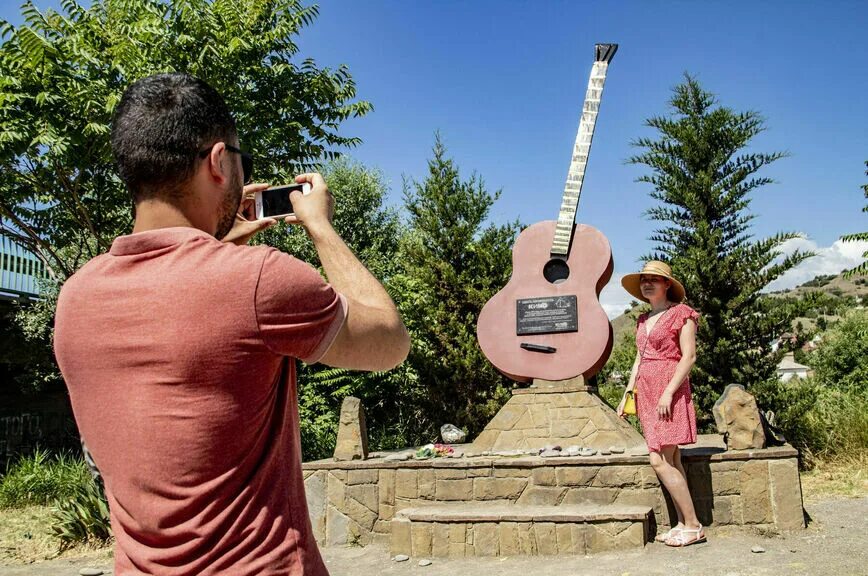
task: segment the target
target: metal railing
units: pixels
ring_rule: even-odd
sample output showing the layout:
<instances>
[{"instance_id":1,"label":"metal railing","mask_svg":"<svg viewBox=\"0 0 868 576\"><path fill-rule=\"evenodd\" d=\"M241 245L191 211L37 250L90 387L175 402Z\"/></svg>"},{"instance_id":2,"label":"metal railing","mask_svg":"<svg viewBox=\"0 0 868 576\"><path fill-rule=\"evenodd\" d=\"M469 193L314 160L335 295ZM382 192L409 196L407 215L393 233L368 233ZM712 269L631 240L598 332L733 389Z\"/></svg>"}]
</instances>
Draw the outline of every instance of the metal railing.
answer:
<instances>
[{"instance_id":1,"label":"metal railing","mask_svg":"<svg viewBox=\"0 0 868 576\"><path fill-rule=\"evenodd\" d=\"M0 298L7 299L27 297L36 298L40 295L37 280L48 277L43 263L34 255L13 242L6 237L0 237Z\"/></svg>"}]
</instances>

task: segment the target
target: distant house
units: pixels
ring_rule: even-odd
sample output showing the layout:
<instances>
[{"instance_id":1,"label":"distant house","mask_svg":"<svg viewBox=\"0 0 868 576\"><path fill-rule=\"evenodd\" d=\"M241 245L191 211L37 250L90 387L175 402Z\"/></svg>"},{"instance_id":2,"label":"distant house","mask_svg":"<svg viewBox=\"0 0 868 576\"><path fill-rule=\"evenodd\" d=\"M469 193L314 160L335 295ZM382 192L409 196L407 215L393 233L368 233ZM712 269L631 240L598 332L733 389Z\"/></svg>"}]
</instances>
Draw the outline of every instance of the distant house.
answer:
<instances>
[{"instance_id":1,"label":"distant house","mask_svg":"<svg viewBox=\"0 0 868 576\"><path fill-rule=\"evenodd\" d=\"M787 352L777 366L777 374L781 382L787 382L795 378L802 379L808 378L814 372L808 367L795 361L793 352Z\"/></svg>"}]
</instances>

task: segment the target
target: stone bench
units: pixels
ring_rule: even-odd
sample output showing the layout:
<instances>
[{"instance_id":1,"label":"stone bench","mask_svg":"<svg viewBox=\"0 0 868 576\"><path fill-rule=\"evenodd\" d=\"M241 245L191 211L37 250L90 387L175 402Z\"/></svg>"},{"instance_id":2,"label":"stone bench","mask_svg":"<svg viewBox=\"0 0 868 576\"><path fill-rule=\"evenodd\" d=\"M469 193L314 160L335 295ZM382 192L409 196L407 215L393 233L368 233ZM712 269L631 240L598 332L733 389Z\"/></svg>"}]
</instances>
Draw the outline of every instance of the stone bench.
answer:
<instances>
[{"instance_id":1,"label":"stone bench","mask_svg":"<svg viewBox=\"0 0 868 576\"><path fill-rule=\"evenodd\" d=\"M648 540L653 516L651 507L630 505L593 505L589 504L548 506L472 503L448 503L404 509L397 513L391 523L391 555L402 554L419 557L451 557L577 554L589 554L612 550L641 549Z\"/></svg>"}]
</instances>

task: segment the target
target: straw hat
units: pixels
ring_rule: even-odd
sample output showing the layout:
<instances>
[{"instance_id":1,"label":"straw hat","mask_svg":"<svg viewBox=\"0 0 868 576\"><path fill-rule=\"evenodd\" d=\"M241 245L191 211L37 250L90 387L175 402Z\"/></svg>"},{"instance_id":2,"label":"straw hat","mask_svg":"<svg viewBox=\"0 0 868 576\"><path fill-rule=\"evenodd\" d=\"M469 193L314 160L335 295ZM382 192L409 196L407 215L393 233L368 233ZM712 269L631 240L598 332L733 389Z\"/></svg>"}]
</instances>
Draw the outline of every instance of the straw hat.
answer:
<instances>
[{"instance_id":1,"label":"straw hat","mask_svg":"<svg viewBox=\"0 0 868 576\"><path fill-rule=\"evenodd\" d=\"M652 260L645 263L644 267L640 272L625 275L621 281L623 287L633 296L643 301L649 302L642 294L640 288L640 275L654 275L663 277L669 279L672 283L667 292L667 297L670 301L677 302L682 302L685 297L685 290L682 284L676 279L672 275L670 266L660 261Z\"/></svg>"}]
</instances>

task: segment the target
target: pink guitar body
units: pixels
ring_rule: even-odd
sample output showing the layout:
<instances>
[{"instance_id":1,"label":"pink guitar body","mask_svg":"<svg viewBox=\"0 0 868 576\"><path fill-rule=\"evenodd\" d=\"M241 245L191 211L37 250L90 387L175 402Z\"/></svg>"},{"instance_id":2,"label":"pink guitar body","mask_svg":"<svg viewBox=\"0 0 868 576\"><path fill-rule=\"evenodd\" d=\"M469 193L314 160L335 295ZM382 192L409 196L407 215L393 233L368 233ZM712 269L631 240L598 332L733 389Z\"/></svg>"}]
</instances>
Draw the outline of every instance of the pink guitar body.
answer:
<instances>
[{"instance_id":1,"label":"pink guitar body","mask_svg":"<svg viewBox=\"0 0 868 576\"><path fill-rule=\"evenodd\" d=\"M557 222L543 221L530 226L519 235L513 249L513 273L507 285L487 302L480 314L477 329L478 340L483 353L498 370L513 380L527 382L537 379L557 381L582 375L587 378L597 373L605 363L611 351L613 340L612 329L606 314L599 301L599 295L614 271L610 243L598 229L582 224L575 225L569 254L563 258L550 256L552 241ZM578 331L517 335L517 302L523 299L548 297L576 296ZM547 279L545 269L554 259L562 270L566 264L568 277L552 283ZM523 343L535 349L521 348Z\"/></svg>"}]
</instances>

